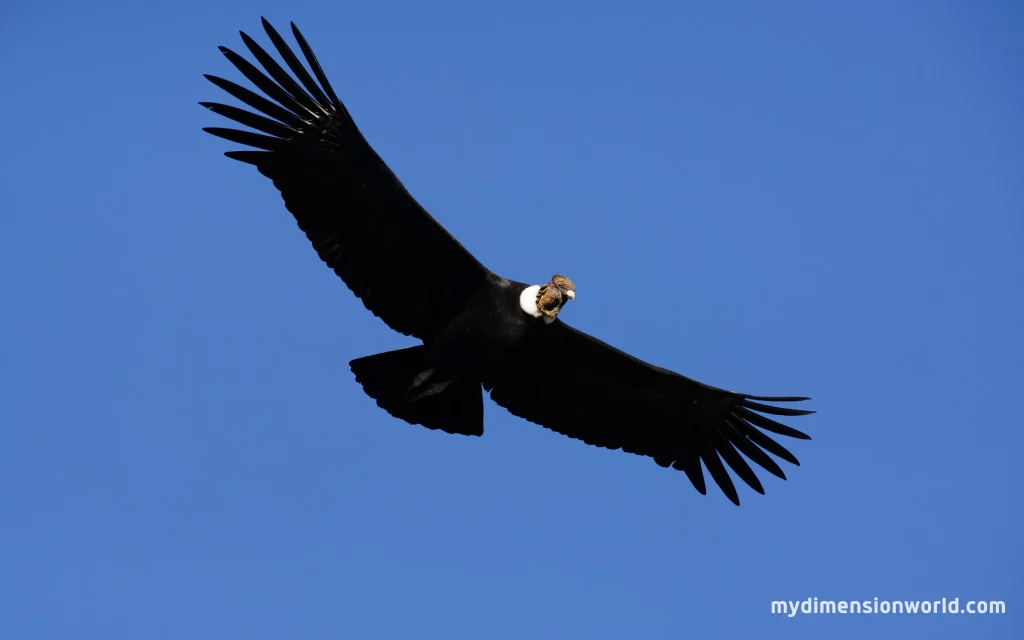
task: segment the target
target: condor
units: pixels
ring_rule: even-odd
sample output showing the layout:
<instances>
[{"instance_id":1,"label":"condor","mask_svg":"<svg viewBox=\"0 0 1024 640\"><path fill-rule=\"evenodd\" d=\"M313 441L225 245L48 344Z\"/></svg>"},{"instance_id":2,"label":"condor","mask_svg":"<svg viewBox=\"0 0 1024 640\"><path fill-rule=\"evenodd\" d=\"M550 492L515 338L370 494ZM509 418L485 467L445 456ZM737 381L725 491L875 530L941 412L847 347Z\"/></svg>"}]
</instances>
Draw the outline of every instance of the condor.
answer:
<instances>
[{"instance_id":1,"label":"condor","mask_svg":"<svg viewBox=\"0 0 1024 640\"><path fill-rule=\"evenodd\" d=\"M308 69L265 18L262 25L290 74L248 35L240 36L262 70L223 46L219 50L264 96L217 76L205 76L214 84L255 111L206 101L199 104L250 129L206 128L213 135L249 148L224 154L255 167L279 189L286 206L319 255L374 315L394 330L422 341L420 345L352 360L351 369L367 394L391 415L409 423L454 434L483 435L483 393L515 415L588 444L650 457L659 465L683 471L700 494L707 493L701 463L729 499L738 506L738 494L725 465L757 492L765 492L747 459L780 479L786 476L770 454L798 466L797 458L765 432L808 440L807 435L765 416L799 416L813 412L774 405L808 399L801 397L759 397L715 388L633 357L565 324L558 315L577 294L572 280L557 273L547 283L531 285L506 279L488 270L418 204L364 138L332 88L311 49L293 23L291 29Z\"/></svg>"}]
</instances>

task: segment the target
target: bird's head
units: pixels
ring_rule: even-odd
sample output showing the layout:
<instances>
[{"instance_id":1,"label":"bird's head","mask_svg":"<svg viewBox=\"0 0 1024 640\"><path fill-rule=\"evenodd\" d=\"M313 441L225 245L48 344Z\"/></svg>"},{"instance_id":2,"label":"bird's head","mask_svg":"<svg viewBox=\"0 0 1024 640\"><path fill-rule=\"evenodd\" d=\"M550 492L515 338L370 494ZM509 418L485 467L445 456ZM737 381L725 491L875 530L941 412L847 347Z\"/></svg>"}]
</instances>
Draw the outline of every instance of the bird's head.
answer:
<instances>
[{"instance_id":1,"label":"bird's head","mask_svg":"<svg viewBox=\"0 0 1024 640\"><path fill-rule=\"evenodd\" d=\"M546 323L553 322L564 305L570 300L575 299L575 285L570 279L560 274L555 274L549 283L527 287L520 296L520 303L523 310L530 315L539 318L543 318Z\"/></svg>"}]
</instances>

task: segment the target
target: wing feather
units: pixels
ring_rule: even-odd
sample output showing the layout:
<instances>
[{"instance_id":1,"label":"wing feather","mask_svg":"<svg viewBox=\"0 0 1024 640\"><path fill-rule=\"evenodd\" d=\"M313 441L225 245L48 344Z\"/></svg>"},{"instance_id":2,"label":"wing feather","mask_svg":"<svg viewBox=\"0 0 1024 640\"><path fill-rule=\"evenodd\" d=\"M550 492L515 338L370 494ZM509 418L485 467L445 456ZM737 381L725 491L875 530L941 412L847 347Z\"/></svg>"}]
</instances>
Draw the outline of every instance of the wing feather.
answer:
<instances>
[{"instance_id":1,"label":"wing feather","mask_svg":"<svg viewBox=\"0 0 1024 640\"><path fill-rule=\"evenodd\" d=\"M217 76L206 75L210 82L258 113L214 102L200 102L208 109L254 131L217 127L203 129L213 135L255 150L227 151L227 157L256 166L280 191L286 206L321 258L339 276L368 309L395 330L430 342L462 309L470 297L493 276L413 198L367 142L334 91L308 43L293 23L292 32L312 74L265 18L262 24L285 67L245 32L241 39L262 70L225 46L219 48L231 64L263 95Z\"/></svg>"},{"instance_id":2,"label":"wing feather","mask_svg":"<svg viewBox=\"0 0 1024 640\"><path fill-rule=\"evenodd\" d=\"M808 398L792 396L752 396L719 389L639 360L559 321L535 328L518 351L513 361L484 383L494 401L514 414L565 435L594 445L650 457L659 465L683 471L698 492L707 493L702 466L730 500L739 505L739 496L729 470L756 492L764 494L764 487L748 460L783 480L787 477L769 453L798 466L797 458L761 430L799 439L808 439L808 435L761 415L758 411L774 415L803 416L814 412L762 404L801 401Z\"/></svg>"}]
</instances>

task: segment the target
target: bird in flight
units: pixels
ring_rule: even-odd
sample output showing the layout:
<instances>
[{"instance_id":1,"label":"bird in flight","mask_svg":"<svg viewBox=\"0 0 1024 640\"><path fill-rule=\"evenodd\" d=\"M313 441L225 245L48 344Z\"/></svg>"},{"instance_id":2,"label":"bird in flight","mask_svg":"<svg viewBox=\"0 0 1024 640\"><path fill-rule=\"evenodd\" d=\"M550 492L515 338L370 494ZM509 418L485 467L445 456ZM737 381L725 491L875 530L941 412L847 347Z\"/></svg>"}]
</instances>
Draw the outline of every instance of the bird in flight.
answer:
<instances>
[{"instance_id":1,"label":"bird in flight","mask_svg":"<svg viewBox=\"0 0 1024 640\"><path fill-rule=\"evenodd\" d=\"M451 434L483 435L483 393L516 416L591 445L649 457L660 466L682 471L701 494L707 494L702 465L732 503L739 504L738 493L726 466L755 491L765 493L748 460L783 480L786 475L772 456L799 466L796 457L765 432L804 440L810 437L767 416L802 416L814 412L776 405L809 398L752 396L716 388L636 358L564 323L558 315L576 296L576 286L568 277L555 273L548 282L533 285L506 279L487 269L413 198L361 134L348 110L337 96L305 38L292 22L291 31L308 68L265 18L262 25L284 67L243 31L240 38L262 70L225 46L219 50L262 95L221 77L205 75L212 83L253 110L212 102L199 104L250 129L207 127L206 132L248 148L224 153L227 157L251 165L271 180L316 252L373 314L397 332L419 339L423 344L352 360L350 366L357 382L379 406L398 419Z\"/></svg>"}]
</instances>

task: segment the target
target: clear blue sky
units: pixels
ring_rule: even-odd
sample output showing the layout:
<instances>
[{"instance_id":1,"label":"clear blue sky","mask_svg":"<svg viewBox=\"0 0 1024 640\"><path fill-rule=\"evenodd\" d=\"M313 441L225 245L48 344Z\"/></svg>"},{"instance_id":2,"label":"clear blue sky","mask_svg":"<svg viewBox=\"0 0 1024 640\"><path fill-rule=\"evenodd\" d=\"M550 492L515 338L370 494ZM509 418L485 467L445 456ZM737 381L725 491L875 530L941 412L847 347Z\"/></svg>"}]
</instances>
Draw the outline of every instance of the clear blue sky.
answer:
<instances>
[{"instance_id":1,"label":"clear blue sky","mask_svg":"<svg viewBox=\"0 0 1024 640\"><path fill-rule=\"evenodd\" d=\"M435 638L1019 638L1022 630L1021 400L1024 201L1024 9L1016 2L323 2L14 2L0 8L0 69L3 81L0 243L0 637L7 639ZM765 474L766 497L743 487L737 509L715 488L702 498L681 475L638 457L588 447L513 417L488 401L484 438L461 438L406 425L376 408L347 371L349 359L413 343L384 327L318 261L267 179L220 154L233 146L200 131L226 122L195 103L226 98L202 73L240 78L215 47L241 48L238 28L263 41L260 14L282 28L297 20L365 134L419 200L492 269L520 281L541 282L558 270L576 280L579 296L564 319L631 353L712 384L756 394L809 394L819 414L792 422L815 439L791 445L803 463L784 483ZM827 599L1003 599L1007 616L771 616L771 600ZM575 238L554 250L535 239L553 226Z\"/></svg>"}]
</instances>

